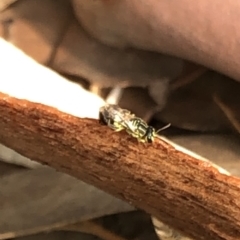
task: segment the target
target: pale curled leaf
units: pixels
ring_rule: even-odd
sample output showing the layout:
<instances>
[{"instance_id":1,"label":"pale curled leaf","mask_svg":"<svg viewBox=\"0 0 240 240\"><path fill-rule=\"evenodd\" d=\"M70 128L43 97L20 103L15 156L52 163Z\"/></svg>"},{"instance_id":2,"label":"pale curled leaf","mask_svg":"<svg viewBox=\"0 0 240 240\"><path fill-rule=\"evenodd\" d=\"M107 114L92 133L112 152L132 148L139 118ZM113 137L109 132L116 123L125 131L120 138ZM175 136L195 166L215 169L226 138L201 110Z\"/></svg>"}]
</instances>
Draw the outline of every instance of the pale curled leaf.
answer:
<instances>
[{"instance_id":1,"label":"pale curled leaf","mask_svg":"<svg viewBox=\"0 0 240 240\"><path fill-rule=\"evenodd\" d=\"M5 239L37 233L51 230L58 229L67 225L115 213L134 210L133 207L93 187L75 179L65 174L60 173L50 168L41 168L43 169L28 170L2 177L0 183L1 192L0 197L1 206L0 207L1 216L0 221L0 239Z\"/></svg>"}]
</instances>

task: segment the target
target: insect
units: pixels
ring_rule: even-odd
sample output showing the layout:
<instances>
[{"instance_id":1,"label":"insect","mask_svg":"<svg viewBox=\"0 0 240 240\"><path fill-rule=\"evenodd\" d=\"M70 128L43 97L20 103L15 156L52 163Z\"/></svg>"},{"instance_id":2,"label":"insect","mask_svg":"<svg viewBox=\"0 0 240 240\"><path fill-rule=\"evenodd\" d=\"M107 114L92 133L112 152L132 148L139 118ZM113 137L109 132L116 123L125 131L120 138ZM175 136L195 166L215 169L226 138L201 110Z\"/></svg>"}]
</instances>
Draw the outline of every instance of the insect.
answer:
<instances>
[{"instance_id":1,"label":"insect","mask_svg":"<svg viewBox=\"0 0 240 240\"><path fill-rule=\"evenodd\" d=\"M119 106L110 104L108 104L100 108L99 115L99 120L101 124L103 124L107 125L111 128L116 131L120 131L125 129L128 134L138 139L139 142L146 142L150 143L154 141L156 137L159 137L158 132L162 131L170 126L170 124L167 125L160 129L156 131L153 127L148 125L144 120L136 116L128 110L120 108Z\"/></svg>"}]
</instances>

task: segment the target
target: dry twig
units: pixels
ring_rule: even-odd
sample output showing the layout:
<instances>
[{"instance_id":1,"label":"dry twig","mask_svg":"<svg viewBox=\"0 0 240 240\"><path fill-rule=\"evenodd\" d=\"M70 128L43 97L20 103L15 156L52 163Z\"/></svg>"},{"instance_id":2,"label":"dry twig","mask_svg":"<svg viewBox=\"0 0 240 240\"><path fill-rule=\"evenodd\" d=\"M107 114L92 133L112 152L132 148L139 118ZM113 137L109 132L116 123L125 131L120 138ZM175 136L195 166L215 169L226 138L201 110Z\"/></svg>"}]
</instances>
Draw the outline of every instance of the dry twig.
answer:
<instances>
[{"instance_id":1,"label":"dry twig","mask_svg":"<svg viewBox=\"0 0 240 240\"><path fill-rule=\"evenodd\" d=\"M217 240L227 239L232 240L240 239L240 202L239 198L240 182L238 178L222 174L209 163L200 161L177 150L169 144L161 140L153 144L145 144L139 143L133 138L123 132L115 133L106 126L102 126L95 120L77 118L46 106L10 97L4 94L0 94L0 142L13 149L25 156L62 171L100 188L113 195L125 200L155 216L165 223L196 239Z\"/></svg>"},{"instance_id":2,"label":"dry twig","mask_svg":"<svg viewBox=\"0 0 240 240\"><path fill-rule=\"evenodd\" d=\"M89 234L95 235L96 236L100 238L98 239L109 240L128 240L120 236L117 236L115 233L111 232L100 225L92 221L86 221L84 222L78 223L63 227L64 228L60 228L60 230L73 231L79 232L83 232Z\"/></svg>"},{"instance_id":3,"label":"dry twig","mask_svg":"<svg viewBox=\"0 0 240 240\"><path fill-rule=\"evenodd\" d=\"M224 113L227 118L232 125L237 131L239 134L240 132L240 123L236 113L238 112L236 111L235 111L223 101L221 99L217 94L213 95L213 99L214 101L218 106ZM237 108L235 109L238 109L238 105Z\"/></svg>"}]
</instances>

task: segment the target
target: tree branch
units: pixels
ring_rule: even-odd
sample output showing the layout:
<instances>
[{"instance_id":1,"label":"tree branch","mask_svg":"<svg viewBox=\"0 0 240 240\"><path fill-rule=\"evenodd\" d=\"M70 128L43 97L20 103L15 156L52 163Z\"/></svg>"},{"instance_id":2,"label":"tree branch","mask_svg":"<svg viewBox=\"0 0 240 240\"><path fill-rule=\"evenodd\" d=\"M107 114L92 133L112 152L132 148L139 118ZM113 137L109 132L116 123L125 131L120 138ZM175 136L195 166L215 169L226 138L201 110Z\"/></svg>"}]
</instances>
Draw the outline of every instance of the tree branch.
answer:
<instances>
[{"instance_id":1,"label":"tree branch","mask_svg":"<svg viewBox=\"0 0 240 240\"><path fill-rule=\"evenodd\" d=\"M224 239L233 240L240 238L240 202L239 198L240 182L238 178L222 174L209 163L200 161L177 150L169 144L160 140L153 144L138 143L135 139L122 132L115 133L107 127L99 124L97 120L89 119L81 119L61 112L54 108L14 98L0 93L0 142L23 155L80 179L97 187L138 207L155 216L165 223L196 239L217 240ZM79 107L88 107L83 103L79 103Z\"/></svg>"}]
</instances>

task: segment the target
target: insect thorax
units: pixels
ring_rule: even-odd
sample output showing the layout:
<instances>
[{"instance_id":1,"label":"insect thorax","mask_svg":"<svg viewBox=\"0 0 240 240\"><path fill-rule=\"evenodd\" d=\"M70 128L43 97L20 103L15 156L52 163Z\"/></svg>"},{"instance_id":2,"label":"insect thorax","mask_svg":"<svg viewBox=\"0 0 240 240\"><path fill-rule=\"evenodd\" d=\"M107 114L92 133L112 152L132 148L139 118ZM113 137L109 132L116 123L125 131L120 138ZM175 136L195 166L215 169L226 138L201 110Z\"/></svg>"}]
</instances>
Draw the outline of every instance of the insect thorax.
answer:
<instances>
[{"instance_id":1,"label":"insect thorax","mask_svg":"<svg viewBox=\"0 0 240 240\"><path fill-rule=\"evenodd\" d=\"M148 126L142 119L138 118L134 118L130 120L131 131L136 133L136 135L140 136L138 137L142 137L146 134Z\"/></svg>"}]
</instances>

